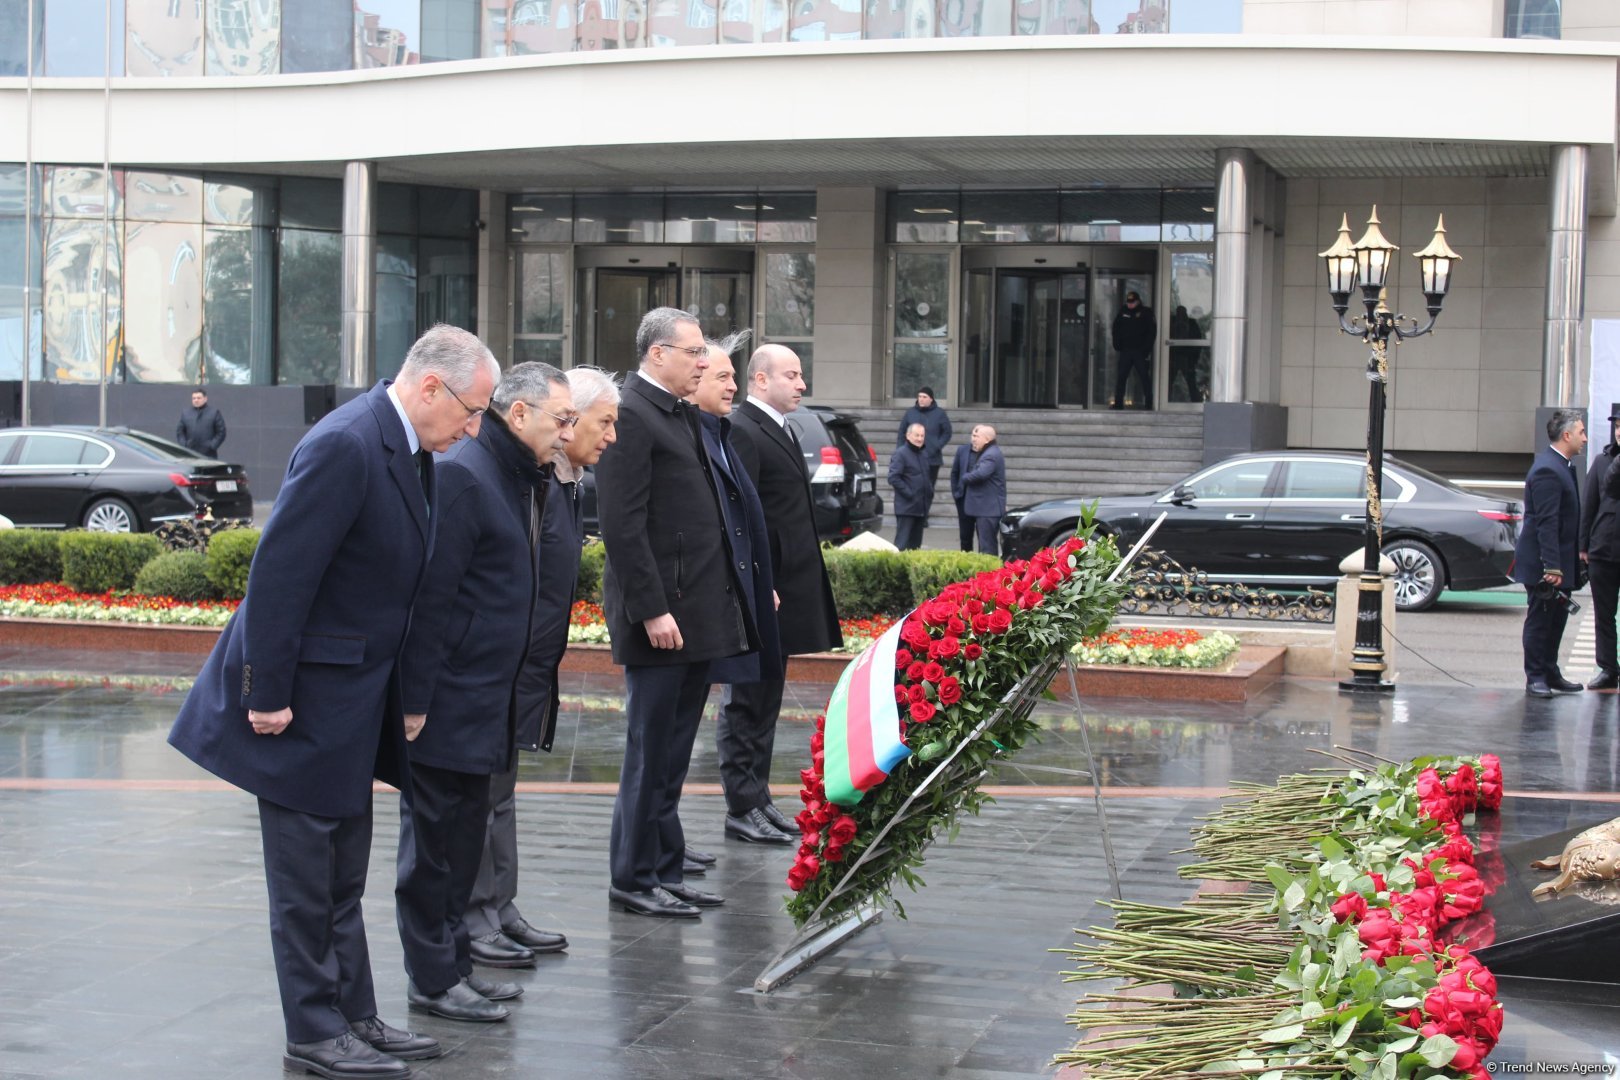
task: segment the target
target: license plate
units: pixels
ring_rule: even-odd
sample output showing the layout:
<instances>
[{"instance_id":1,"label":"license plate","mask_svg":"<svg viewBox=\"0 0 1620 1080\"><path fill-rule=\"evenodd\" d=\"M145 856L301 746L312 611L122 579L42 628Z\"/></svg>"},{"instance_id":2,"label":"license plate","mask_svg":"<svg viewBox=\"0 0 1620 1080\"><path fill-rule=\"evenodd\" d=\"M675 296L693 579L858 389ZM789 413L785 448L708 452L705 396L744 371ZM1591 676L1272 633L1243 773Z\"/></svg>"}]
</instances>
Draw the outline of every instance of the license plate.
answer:
<instances>
[{"instance_id":1,"label":"license plate","mask_svg":"<svg viewBox=\"0 0 1620 1080\"><path fill-rule=\"evenodd\" d=\"M238 489L238 485L236 481L232 480L220 480L216 482L216 490L221 493L235 493Z\"/></svg>"},{"instance_id":2,"label":"license plate","mask_svg":"<svg viewBox=\"0 0 1620 1080\"><path fill-rule=\"evenodd\" d=\"M863 493L870 493L875 492L875 479L863 479L858 482L858 492Z\"/></svg>"}]
</instances>

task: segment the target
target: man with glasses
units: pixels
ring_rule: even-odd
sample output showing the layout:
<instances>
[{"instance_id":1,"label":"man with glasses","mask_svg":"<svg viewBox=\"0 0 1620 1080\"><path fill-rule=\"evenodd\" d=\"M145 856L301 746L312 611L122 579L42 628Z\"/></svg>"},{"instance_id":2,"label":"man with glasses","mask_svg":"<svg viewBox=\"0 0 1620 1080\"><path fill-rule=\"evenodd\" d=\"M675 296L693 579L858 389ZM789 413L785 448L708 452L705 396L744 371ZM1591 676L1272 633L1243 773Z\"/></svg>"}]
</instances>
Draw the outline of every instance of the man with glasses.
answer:
<instances>
[{"instance_id":1,"label":"man with glasses","mask_svg":"<svg viewBox=\"0 0 1620 1080\"><path fill-rule=\"evenodd\" d=\"M1137 292L1133 290L1125 293L1124 306L1114 319L1111 330L1112 341L1117 357L1117 366L1112 408L1116 410L1123 409L1129 377L1134 372L1137 377L1139 395L1138 408L1151 409L1150 377L1152 352L1156 337L1156 325L1152 310L1143 305Z\"/></svg>"},{"instance_id":2,"label":"man with glasses","mask_svg":"<svg viewBox=\"0 0 1620 1080\"><path fill-rule=\"evenodd\" d=\"M469 933L463 918L481 862L490 805L490 776L510 769L515 752L516 684L532 633L543 505L551 477L553 453L572 439L577 420L567 379L553 366L533 362L515 365L498 384L478 436L456 446L438 462L440 525L404 653L402 688L407 739L412 740L410 791L401 799L396 906L412 1009L457 1021L503 1021L509 1013L499 1002L521 996L519 984L487 981L473 972Z\"/></svg>"},{"instance_id":3,"label":"man with glasses","mask_svg":"<svg viewBox=\"0 0 1620 1080\"><path fill-rule=\"evenodd\" d=\"M683 897L698 897L684 882L685 837L676 811L707 694L709 662L753 650L758 641L753 612L740 602L747 565L739 566L726 533L720 491L701 440L698 409L684 401L698 389L708 365L707 346L696 318L675 308L657 308L643 316L636 336L640 369L625 380L616 442L597 466L601 525L607 558L602 591L615 662L625 667L627 739L610 839L611 903L627 911L654 917L695 918L700 909Z\"/></svg>"},{"instance_id":4,"label":"man with glasses","mask_svg":"<svg viewBox=\"0 0 1620 1080\"><path fill-rule=\"evenodd\" d=\"M168 741L197 764L258 797L274 957L287 1036L284 1065L325 1076L401 1080L410 1073L403 1059L431 1058L443 1052L438 1041L392 1028L378 1017L361 908L371 845L373 776L408 791L406 728L397 690L402 673L401 651L428 559L440 518L432 454L480 431L480 416L500 375L494 359L474 334L441 324L414 343L394 383L383 382L324 417L298 444L254 557L245 598L221 635L178 715Z\"/></svg>"}]
</instances>

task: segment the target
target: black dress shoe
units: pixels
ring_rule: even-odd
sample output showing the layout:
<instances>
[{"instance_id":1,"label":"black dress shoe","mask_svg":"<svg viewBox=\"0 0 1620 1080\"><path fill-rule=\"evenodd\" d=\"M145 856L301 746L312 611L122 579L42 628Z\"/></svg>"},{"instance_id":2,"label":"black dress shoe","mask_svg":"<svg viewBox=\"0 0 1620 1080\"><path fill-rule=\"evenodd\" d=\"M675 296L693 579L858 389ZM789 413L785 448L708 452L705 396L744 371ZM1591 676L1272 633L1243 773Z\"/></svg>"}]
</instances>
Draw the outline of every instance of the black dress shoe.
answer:
<instances>
[{"instance_id":1,"label":"black dress shoe","mask_svg":"<svg viewBox=\"0 0 1620 1080\"><path fill-rule=\"evenodd\" d=\"M724 829L726 835L751 843L786 845L794 843L794 839L778 830L768 819L760 808L755 807L742 816L728 815L725 820Z\"/></svg>"},{"instance_id":2,"label":"black dress shoe","mask_svg":"<svg viewBox=\"0 0 1620 1080\"><path fill-rule=\"evenodd\" d=\"M469 954L474 963L497 968L514 968L531 967L536 963L534 951L513 940L501 930L472 939L469 943Z\"/></svg>"},{"instance_id":3,"label":"black dress shoe","mask_svg":"<svg viewBox=\"0 0 1620 1080\"><path fill-rule=\"evenodd\" d=\"M522 918L512 923L503 925L502 932L513 941L535 953L547 953L565 950L569 944L564 934L534 929Z\"/></svg>"},{"instance_id":4,"label":"black dress shoe","mask_svg":"<svg viewBox=\"0 0 1620 1080\"><path fill-rule=\"evenodd\" d=\"M1557 696L1545 680L1533 680L1528 683L1525 691L1527 696L1539 698L1552 698Z\"/></svg>"},{"instance_id":5,"label":"black dress shoe","mask_svg":"<svg viewBox=\"0 0 1620 1080\"><path fill-rule=\"evenodd\" d=\"M1606 671L1602 671L1586 685L1586 690L1597 691L1608 691L1620 689L1620 673Z\"/></svg>"},{"instance_id":6,"label":"black dress shoe","mask_svg":"<svg viewBox=\"0 0 1620 1080\"><path fill-rule=\"evenodd\" d=\"M453 985L443 992L432 995L423 994L412 983L408 983L407 992L408 1005L411 1009L453 1020L472 1022L493 1022L505 1020L509 1014L508 1010L479 994L464 980Z\"/></svg>"},{"instance_id":7,"label":"black dress shoe","mask_svg":"<svg viewBox=\"0 0 1620 1080\"><path fill-rule=\"evenodd\" d=\"M1582 692L1586 689L1582 684L1564 678L1560 676L1547 680L1547 685L1557 693L1571 693Z\"/></svg>"},{"instance_id":8,"label":"black dress shoe","mask_svg":"<svg viewBox=\"0 0 1620 1080\"><path fill-rule=\"evenodd\" d=\"M767 803L760 808L767 820L777 829L790 837L793 842L797 843L801 838L802 833L798 826L788 818L772 803Z\"/></svg>"},{"instance_id":9,"label":"black dress shoe","mask_svg":"<svg viewBox=\"0 0 1620 1080\"><path fill-rule=\"evenodd\" d=\"M704 876L709 868L707 865L689 860L683 859L682 870L682 878L700 876Z\"/></svg>"},{"instance_id":10,"label":"black dress shoe","mask_svg":"<svg viewBox=\"0 0 1620 1080\"><path fill-rule=\"evenodd\" d=\"M704 892L684 883L663 885L663 889L679 900L696 907L716 907L721 905L725 902L723 897L716 894Z\"/></svg>"},{"instance_id":11,"label":"black dress shoe","mask_svg":"<svg viewBox=\"0 0 1620 1080\"><path fill-rule=\"evenodd\" d=\"M640 891L621 890L610 886L609 892L610 900L627 912L662 918L697 918L700 914L697 907L678 899L663 888Z\"/></svg>"},{"instance_id":12,"label":"black dress shoe","mask_svg":"<svg viewBox=\"0 0 1620 1080\"><path fill-rule=\"evenodd\" d=\"M524 989L522 985L512 982L497 982L484 979L474 972L464 976L464 983L479 995L490 1001L512 1000L522 996Z\"/></svg>"},{"instance_id":13,"label":"black dress shoe","mask_svg":"<svg viewBox=\"0 0 1620 1080\"><path fill-rule=\"evenodd\" d=\"M310 1043L287 1043L283 1062L286 1069L298 1070L335 1080L403 1080L410 1075L409 1066L399 1059L380 1052L352 1032L346 1031L333 1038Z\"/></svg>"},{"instance_id":14,"label":"black dress shoe","mask_svg":"<svg viewBox=\"0 0 1620 1080\"><path fill-rule=\"evenodd\" d=\"M430 1037L396 1029L374 1016L365 1020L350 1022L350 1028L353 1033L383 1054L403 1060L417 1060L439 1057L444 1051L439 1042Z\"/></svg>"},{"instance_id":15,"label":"black dress shoe","mask_svg":"<svg viewBox=\"0 0 1620 1080\"><path fill-rule=\"evenodd\" d=\"M707 866L715 864L718 859L715 855L696 849L688 845L684 849L684 858L689 861L698 863Z\"/></svg>"}]
</instances>

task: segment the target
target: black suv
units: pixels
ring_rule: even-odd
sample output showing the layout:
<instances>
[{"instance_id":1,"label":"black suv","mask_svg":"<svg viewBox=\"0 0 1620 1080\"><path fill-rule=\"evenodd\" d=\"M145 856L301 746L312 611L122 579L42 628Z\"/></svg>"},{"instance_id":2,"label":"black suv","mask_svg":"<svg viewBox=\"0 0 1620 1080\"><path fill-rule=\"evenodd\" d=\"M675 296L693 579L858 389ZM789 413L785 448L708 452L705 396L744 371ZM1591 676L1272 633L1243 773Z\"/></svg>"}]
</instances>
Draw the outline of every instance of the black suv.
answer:
<instances>
[{"instance_id":1,"label":"black suv","mask_svg":"<svg viewBox=\"0 0 1620 1080\"><path fill-rule=\"evenodd\" d=\"M883 504L876 490L876 457L861 433L856 418L822 405L798 408L786 418L799 437L810 480L817 535L820 541L842 542L863 532L874 531L882 524ZM582 491L584 526L588 536L600 535L594 472L587 468Z\"/></svg>"}]
</instances>

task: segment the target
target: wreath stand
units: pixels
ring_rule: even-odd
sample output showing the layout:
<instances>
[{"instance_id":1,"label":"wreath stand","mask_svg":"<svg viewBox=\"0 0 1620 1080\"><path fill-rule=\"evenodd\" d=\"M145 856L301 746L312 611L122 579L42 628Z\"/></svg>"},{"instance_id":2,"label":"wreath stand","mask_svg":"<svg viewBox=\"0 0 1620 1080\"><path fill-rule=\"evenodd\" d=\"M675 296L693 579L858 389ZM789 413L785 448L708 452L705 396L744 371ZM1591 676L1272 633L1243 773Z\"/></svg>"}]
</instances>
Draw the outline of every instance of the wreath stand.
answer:
<instances>
[{"instance_id":1,"label":"wreath stand","mask_svg":"<svg viewBox=\"0 0 1620 1080\"><path fill-rule=\"evenodd\" d=\"M754 981L754 990L764 993L772 992L883 917L882 905L870 898L828 919L821 916L831 903L846 892L857 877L856 871L869 859L884 851L884 840L894 827L908 818L918 798L940 783L950 787L976 787L988 774L988 768L972 773L957 761L964 749L1006 722L1024 720L1046 692L1060 667L1065 670L1088 768L1080 771L1049 766L1013 765L1021 771L1037 771L1089 778L1113 897L1123 899L1101 789L1099 773L1079 692L1073 656L1065 649L1042 660L1003 696L997 708L978 724L926 776L832 890L783 949L767 965ZM1167 515L1162 513L1109 576L1110 581L1117 579L1147 543Z\"/></svg>"}]
</instances>

